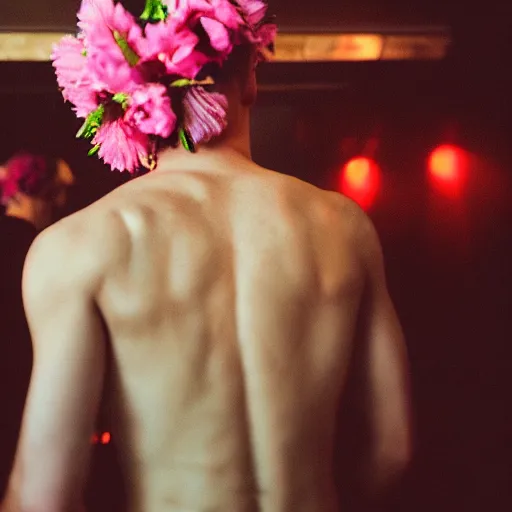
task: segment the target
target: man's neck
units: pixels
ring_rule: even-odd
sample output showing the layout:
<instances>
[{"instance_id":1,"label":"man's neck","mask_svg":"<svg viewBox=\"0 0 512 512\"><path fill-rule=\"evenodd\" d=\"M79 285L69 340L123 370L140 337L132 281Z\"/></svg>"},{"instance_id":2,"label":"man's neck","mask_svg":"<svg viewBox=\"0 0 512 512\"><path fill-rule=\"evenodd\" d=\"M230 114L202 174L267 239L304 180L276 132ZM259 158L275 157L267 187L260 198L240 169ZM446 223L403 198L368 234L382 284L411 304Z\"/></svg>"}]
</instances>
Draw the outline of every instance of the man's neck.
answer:
<instances>
[{"instance_id":1,"label":"man's neck","mask_svg":"<svg viewBox=\"0 0 512 512\"><path fill-rule=\"evenodd\" d=\"M250 144L250 135L249 116L242 116L238 123L231 123L224 134L219 138L207 144L198 146L195 153L191 153L184 149L181 145L176 148L168 148L159 155L157 171L172 170L189 170L200 171L204 169L220 166L224 166L228 162L252 160Z\"/></svg>"}]
</instances>

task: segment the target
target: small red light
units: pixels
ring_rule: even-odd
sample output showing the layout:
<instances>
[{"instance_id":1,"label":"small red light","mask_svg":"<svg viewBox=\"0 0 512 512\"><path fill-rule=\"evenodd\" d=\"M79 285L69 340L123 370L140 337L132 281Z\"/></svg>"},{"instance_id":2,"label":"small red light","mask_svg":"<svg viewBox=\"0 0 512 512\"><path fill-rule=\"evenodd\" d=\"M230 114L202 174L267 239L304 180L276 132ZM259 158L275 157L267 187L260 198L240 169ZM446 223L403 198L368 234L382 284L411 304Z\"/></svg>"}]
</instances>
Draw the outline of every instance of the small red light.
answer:
<instances>
[{"instance_id":1,"label":"small red light","mask_svg":"<svg viewBox=\"0 0 512 512\"><path fill-rule=\"evenodd\" d=\"M111 440L111 434L108 432L104 432L101 437L101 443L105 445L105 444L109 444Z\"/></svg>"},{"instance_id":2,"label":"small red light","mask_svg":"<svg viewBox=\"0 0 512 512\"><path fill-rule=\"evenodd\" d=\"M448 145L442 145L435 149L430 155L428 164L431 179L434 185L448 193L455 193L459 192L464 183L467 166L467 157L465 151L456 146Z\"/></svg>"},{"instance_id":3,"label":"small red light","mask_svg":"<svg viewBox=\"0 0 512 512\"><path fill-rule=\"evenodd\" d=\"M380 187L380 170L375 161L364 157L358 157L349 161L343 168L340 174L340 191L345 195L357 202L363 209L368 209L373 205Z\"/></svg>"}]
</instances>

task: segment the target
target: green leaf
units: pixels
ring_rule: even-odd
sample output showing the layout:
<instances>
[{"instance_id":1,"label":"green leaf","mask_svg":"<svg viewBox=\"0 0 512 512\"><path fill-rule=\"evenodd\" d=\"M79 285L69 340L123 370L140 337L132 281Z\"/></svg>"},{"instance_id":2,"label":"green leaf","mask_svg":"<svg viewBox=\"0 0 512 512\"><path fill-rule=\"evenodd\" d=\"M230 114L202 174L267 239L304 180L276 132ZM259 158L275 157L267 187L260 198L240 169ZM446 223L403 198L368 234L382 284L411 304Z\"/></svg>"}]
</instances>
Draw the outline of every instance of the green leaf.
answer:
<instances>
[{"instance_id":1,"label":"green leaf","mask_svg":"<svg viewBox=\"0 0 512 512\"><path fill-rule=\"evenodd\" d=\"M183 128L179 128L179 137L182 144L184 148L188 151L192 153L195 153L195 149L194 144L190 136L187 131Z\"/></svg>"},{"instance_id":2,"label":"green leaf","mask_svg":"<svg viewBox=\"0 0 512 512\"><path fill-rule=\"evenodd\" d=\"M122 34L117 31L113 31L113 35L115 40L117 44L121 50L125 58L129 65L133 67L137 65L140 60L140 56L131 48L128 42Z\"/></svg>"},{"instance_id":3,"label":"green leaf","mask_svg":"<svg viewBox=\"0 0 512 512\"><path fill-rule=\"evenodd\" d=\"M171 83L171 87L181 88L184 87L189 86L191 85L193 81L188 79L182 78L184 79L179 79Z\"/></svg>"},{"instance_id":4,"label":"green leaf","mask_svg":"<svg viewBox=\"0 0 512 512\"><path fill-rule=\"evenodd\" d=\"M113 101L121 105L124 111L125 110L126 111L128 107L128 101L129 97L127 94L123 93L116 93L112 98Z\"/></svg>"},{"instance_id":5,"label":"green leaf","mask_svg":"<svg viewBox=\"0 0 512 512\"><path fill-rule=\"evenodd\" d=\"M76 135L77 138L83 138L90 139L95 135L102 123L105 110L104 106L101 105L87 117L84 123Z\"/></svg>"},{"instance_id":6,"label":"green leaf","mask_svg":"<svg viewBox=\"0 0 512 512\"><path fill-rule=\"evenodd\" d=\"M163 4L161 0L146 0L145 9L140 18L144 21L151 23L157 23L166 20L168 16L168 7Z\"/></svg>"},{"instance_id":7,"label":"green leaf","mask_svg":"<svg viewBox=\"0 0 512 512\"><path fill-rule=\"evenodd\" d=\"M170 87L180 88L192 86L214 85L215 83L213 79L214 78L208 77L205 79L200 81L192 80L184 78L183 79L179 79L171 83Z\"/></svg>"},{"instance_id":8,"label":"green leaf","mask_svg":"<svg viewBox=\"0 0 512 512\"><path fill-rule=\"evenodd\" d=\"M101 146L100 144L96 144L88 153L88 156L93 156L97 154Z\"/></svg>"}]
</instances>

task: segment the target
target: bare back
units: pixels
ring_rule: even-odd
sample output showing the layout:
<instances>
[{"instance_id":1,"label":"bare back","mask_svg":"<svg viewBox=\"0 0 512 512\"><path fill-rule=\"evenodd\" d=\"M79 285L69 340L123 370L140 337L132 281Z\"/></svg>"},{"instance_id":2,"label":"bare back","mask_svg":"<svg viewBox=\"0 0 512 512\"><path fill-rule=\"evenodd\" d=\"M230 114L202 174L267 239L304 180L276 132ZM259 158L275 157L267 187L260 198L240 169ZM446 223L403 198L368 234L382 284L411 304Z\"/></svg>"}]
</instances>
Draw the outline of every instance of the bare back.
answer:
<instances>
[{"instance_id":1,"label":"bare back","mask_svg":"<svg viewBox=\"0 0 512 512\"><path fill-rule=\"evenodd\" d=\"M114 366L108 385L109 407L114 420L111 427L121 453L132 510L149 512L173 510L264 511L336 510L336 499L332 474L334 424L349 357L363 285L362 267L351 244L353 225L348 204L345 217L340 199L294 179L253 169L229 175L210 173L157 173L126 185L96 205L98 214L117 231L112 233L119 251L97 301L107 325L112 346Z\"/></svg>"}]
</instances>

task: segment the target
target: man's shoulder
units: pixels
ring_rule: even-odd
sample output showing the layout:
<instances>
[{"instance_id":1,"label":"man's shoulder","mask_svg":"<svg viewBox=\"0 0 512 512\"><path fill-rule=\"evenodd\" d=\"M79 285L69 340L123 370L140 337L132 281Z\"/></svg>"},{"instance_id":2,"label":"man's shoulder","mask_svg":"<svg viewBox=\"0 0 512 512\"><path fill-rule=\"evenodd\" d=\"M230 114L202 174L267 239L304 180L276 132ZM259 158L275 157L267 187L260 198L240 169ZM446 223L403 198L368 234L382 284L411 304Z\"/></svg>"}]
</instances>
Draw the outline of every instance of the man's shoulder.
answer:
<instances>
[{"instance_id":1,"label":"man's shoulder","mask_svg":"<svg viewBox=\"0 0 512 512\"><path fill-rule=\"evenodd\" d=\"M337 192L322 190L317 199L317 209L320 213L319 217L323 219L327 231L334 231L341 236L344 247L352 247L358 255L364 259L370 254L380 253L380 243L376 228L371 218L359 205L349 198Z\"/></svg>"},{"instance_id":2,"label":"man's shoulder","mask_svg":"<svg viewBox=\"0 0 512 512\"><path fill-rule=\"evenodd\" d=\"M89 245L91 241L101 235L104 231L108 230L115 218L115 209L106 207L102 203L98 202L63 218L40 233L37 238L34 245L53 246L55 251L60 251L61 247L72 251L81 249L84 245Z\"/></svg>"},{"instance_id":3,"label":"man's shoulder","mask_svg":"<svg viewBox=\"0 0 512 512\"><path fill-rule=\"evenodd\" d=\"M304 181L286 176L285 178L287 191L292 195L297 191L300 199L312 206L312 210L319 213L319 216L329 222L333 229L340 228L349 233L355 236L364 232L373 226L372 222L366 213L353 200L337 192L320 188Z\"/></svg>"},{"instance_id":4,"label":"man's shoulder","mask_svg":"<svg viewBox=\"0 0 512 512\"><path fill-rule=\"evenodd\" d=\"M116 247L118 230L114 228L116 221L115 215L107 209L92 205L59 221L46 229L37 236L29 251L25 265L25 280L39 273L44 273L47 277L48 282L69 282L75 285L93 283L101 277L102 272L112 253L112 249Z\"/></svg>"},{"instance_id":5,"label":"man's shoulder","mask_svg":"<svg viewBox=\"0 0 512 512\"><path fill-rule=\"evenodd\" d=\"M356 203L347 197L337 193L331 192L330 198L340 221L348 242L354 249L358 255L361 261L365 262L382 259L382 249L378 233L374 223L368 214Z\"/></svg>"}]
</instances>

